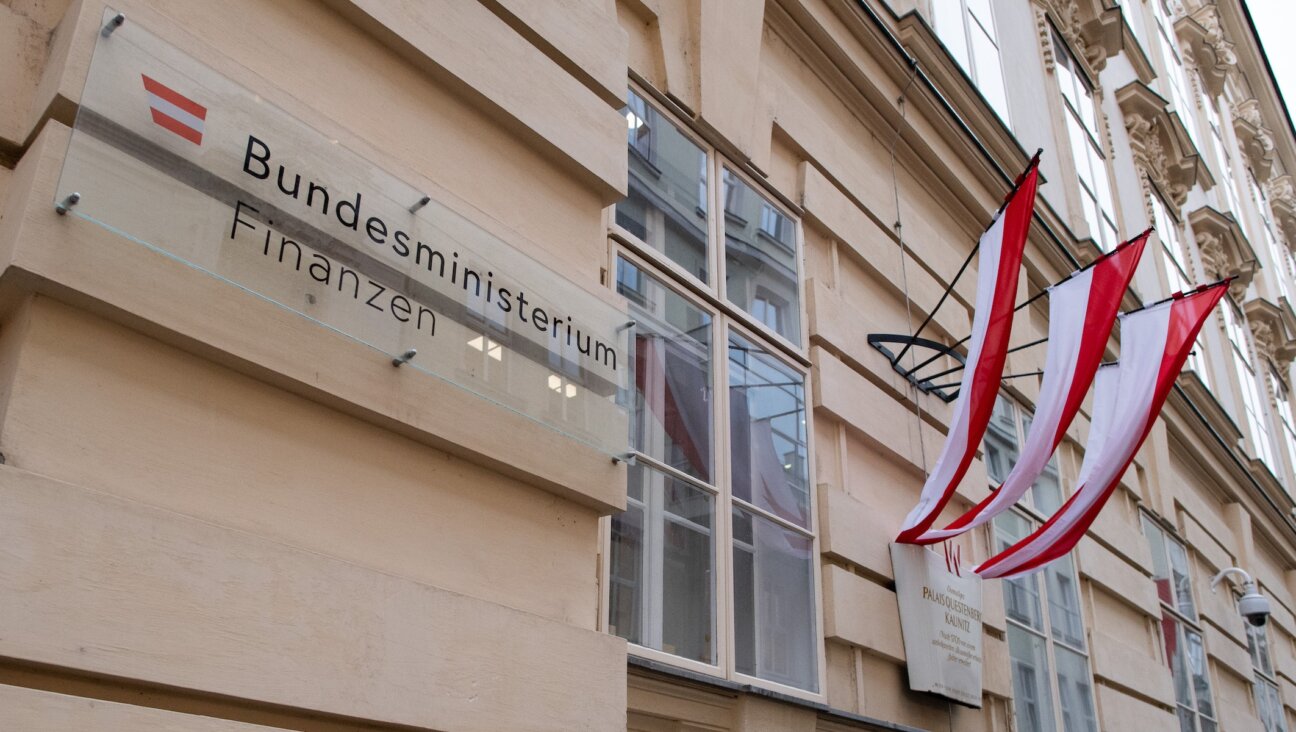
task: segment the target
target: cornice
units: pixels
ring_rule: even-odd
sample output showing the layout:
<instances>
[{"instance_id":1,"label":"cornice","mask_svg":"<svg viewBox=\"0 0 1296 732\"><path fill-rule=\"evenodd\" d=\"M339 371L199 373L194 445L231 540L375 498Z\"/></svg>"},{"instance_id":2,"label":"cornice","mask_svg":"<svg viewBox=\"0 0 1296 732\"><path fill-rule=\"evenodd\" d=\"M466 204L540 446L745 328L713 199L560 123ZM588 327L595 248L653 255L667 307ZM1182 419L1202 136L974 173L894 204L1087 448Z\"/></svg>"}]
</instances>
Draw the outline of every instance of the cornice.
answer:
<instances>
[{"instance_id":1,"label":"cornice","mask_svg":"<svg viewBox=\"0 0 1296 732\"><path fill-rule=\"evenodd\" d=\"M1280 229L1284 236L1288 247L1296 251L1296 184L1290 174L1273 177L1266 185L1268 199Z\"/></svg>"},{"instance_id":2,"label":"cornice","mask_svg":"<svg viewBox=\"0 0 1296 732\"><path fill-rule=\"evenodd\" d=\"M1167 101L1142 82L1134 81L1116 91L1116 100L1123 114L1136 166L1169 198L1176 208L1182 208L1192 187L1199 183L1204 191L1214 186L1214 180L1177 113L1167 111Z\"/></svg>"},{"instance_id":3,"label":"cornice","mask_svg":"<svg viewBox=\"0 0 1296 732\"><path fill-rule=\"evenodd\" d=\"M1296 355L1296 315L1287 301L1283 298L1281 306L1264 298L1256 297L1246 302L1243 308L1251 331L1256 348L1260 355L1278 366L1280 373L1286 373Z\"/></svg>"},{"instance_id":4,"label":"cornice","mask_svg":"<svg viewBox=\"0 0 1296 732\"><path fill-rule=\"evenodd\" d=\"M1202 265L1209 279L1220 279L1231 276L1237 278L1230 286L1230 290L1236 297L1245 292L1259 266L1256 254L1245 234L1234 218L1210 206L1203 206L1189 213L1188 220L1195 237Z\"/></svg>"}]
</instances>

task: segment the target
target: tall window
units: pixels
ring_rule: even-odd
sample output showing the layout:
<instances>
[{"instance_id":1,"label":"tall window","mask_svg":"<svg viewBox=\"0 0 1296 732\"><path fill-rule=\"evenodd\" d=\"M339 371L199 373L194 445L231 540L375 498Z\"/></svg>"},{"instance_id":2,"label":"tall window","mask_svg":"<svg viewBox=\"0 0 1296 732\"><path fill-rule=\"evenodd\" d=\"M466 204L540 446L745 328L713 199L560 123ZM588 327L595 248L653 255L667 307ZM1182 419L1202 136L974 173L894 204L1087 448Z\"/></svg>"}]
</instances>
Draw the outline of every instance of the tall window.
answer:
<instances>
[{"instance_id":1,"label":"tall window","mask_svg":"<svg viewBox=\"0 0 1296 732\"><path fill-rule=\"evenodd\" d=\"M1183 238L1183 231L1179 222L1171 216L1165 203L1157 192L1151 191L1149 195L1149 204L1153 213L1153 223L1160 247L1169 293L1184 292L1194 287L1187 256L1187 251ZM1205 385L1209 386L1209 376L1205 366L1205 353L1202 343L1202 337L1199 333L1194 347L1189 356L1186 367L1195 372Z\"/></svg>"},{"instance_id":2,"label":"tall window","mask_svg":"<svg viewBox=\"0 0 1296 732\"><path fill-rule=\"evenodd\" d=\"M1247 179L1250 192L1261 218L1260 236L1264 239L1272 263L1272 272L1281 297L1290 298L1287 281L1287 277L1293 274L1290 254L1286 248L1280 244L1276 235L1266 195L1263 189L1257 182L1253 171L1247 169Z\"/></svg>"},{"instance_id":3,"label":"tall window","mask_svg":"<svg viewBox=\"0 0 1296 732\"><path fill-rule=\"evenodd\" d=\"M1007 126L1010 120L1000 52L990 0L933 0L933 21L934 29L948 50L976 85L980 92Z\"/></svg>"},{"instance_id":4,"label":"tall window","mask_svg":"<svg viewBox=\"0 0 1296 732\"><path fill-rule=\"evenodd\" d=\"M1227 302L1221 309L1225 326L1241 388L1244 414L1253 445L1255 456L1271 467L1274 466L1270 431L1265 413L1255 366L1251 353L1243 314L1231 298L1225 298Z\"/></svg>"},{"instance_id":5,"label":"tall window","mask_svg":"<svg viewBox=\"0 0 1296 732\"><path fill-rule=\"evenodd\" d=\"M1143 529L1150 546L1154 572L1153 577L1162 608L1161 634L1166 661L1171 672L1175 689L1177 711L1182 732L1216 732L1217 727L1206 657L1192 593L1188 555L1183 545L1145 514L1142 518Z\"/></svg>"},{"instance_id":6,"label":"tall window","mask_svg":"<svg viewBox=\"0 0 1296 732\"><path fill-rule=\"evenodd\" d=\"M1066 112L1066 120L1072 155L1080 184L1081 204L1090 235L1104 251L1109 251L1118 243L1115 211L1101 139L1098 110L1095 103L1091 84L1057 31L1053 29L1053 44L1055 49L1057 76Z\"/></svg>"},{"instance_id":7,"label":"tall window","mask_svg":"<svg viewBox=\"0 0 1296 732\"><path fill-rule=\"evenodd\" d=\"M1289 390L1284 380L1271 369L1269 373L1270 386L1276 403L1280 423L1281 441L1286 450L1289 463L1292 471L1296 475L1296 421L1293 416ZM1292 490L1294 486L1288 485L1288 491Z\"/></svg>"},{"instance_id":8,"label":"tall window","mask_svg":"<svg viewBox=\"0 0 1296 732\"><path fill-rule=\"evenodd\" d=\"M1229 208L1235 219L1241 221L1242 213L1239 194L1231 156L1223 134L1221 118L1217 106L1216 100L1207 96L1204 82L1200 98L1210 129L1211 145L1220 164L1220 171L1225 183L1223 187L1229 204Z\"/></svg>"},{"instance_id":9,"label":"tall window","mask_svg":"<svg viewBox=\"0 0 1296 732\"><path fill-rule=\"evenodd\" d=\"M1097 732L1097 725L1083 618L1080 607L1077 575L1070 556L1048 565L1043 572L1002 582L1007 620L1007 639L1010 653L1017 729L1021 732ZM989 477L996 486L1003 481L1014 466L1030 425L1030 415L1003 395L997 401L984 445ZM995 546L1001 551L1036 529L1043 515L1052 514L1062 503L1062 493L1055 457L1031 490L1023 509L1015 509L994 519Z\"/></svg>"},{"instance_id":10,"label":"tall window","mask_svg":"<svg viewBox=\"0 0 1296 732\"><path fill-rule=\"evenodd\" d=\"M1195 146L1200 146L1190 106L1189 83L1180 52L1174 28L1174 20L1165 0L1151 0L1162 60L1167 74L1173 107L1178 112Z\"/></svg>"},{"instance_id":11,"label":"tall window","mask_svg":"<svg viewBox=\"0 0 1296 732\"><path fill-rule=\"evenodd\" d=\"M1265 626L1256 627L1248 623L1246 627L1249 648L1254 674L1253 693L1258 715L1262 723L1264 732L1287 732L1285 715L1270 654Z\"/></svg>"},{"instance_id":12,"label":"tall window","mask_svg":"<svg viewBox=\"0 0 1296 732\"><path fill-rule=\"evenodd\" d=\"M687 185L674 186L647 205L633 194L617 207L618 239L615 286L631 303L635 329L635 390L627 510L610 521L608 629L633 643L637 653L687 665L699 671L813 693L819 692L820 636L816 602L816 548L806 404L806 373L787 353L803 354L800 301L800 254L797 222L779 205L710 150L693 141L632 91L626 117L655 120L658 131L652 145L658 168L695 171ZM665 200L673 200L677 214L719 215L718 239L701 232L690 248L673 250L644 239L652 226L634 224L661 217ZM628 141L632 181L643 153L633 135ZM675 139L668 157L665 137ZM692 294L701 284L707 297Z\"/></svg>"}]
</instances>

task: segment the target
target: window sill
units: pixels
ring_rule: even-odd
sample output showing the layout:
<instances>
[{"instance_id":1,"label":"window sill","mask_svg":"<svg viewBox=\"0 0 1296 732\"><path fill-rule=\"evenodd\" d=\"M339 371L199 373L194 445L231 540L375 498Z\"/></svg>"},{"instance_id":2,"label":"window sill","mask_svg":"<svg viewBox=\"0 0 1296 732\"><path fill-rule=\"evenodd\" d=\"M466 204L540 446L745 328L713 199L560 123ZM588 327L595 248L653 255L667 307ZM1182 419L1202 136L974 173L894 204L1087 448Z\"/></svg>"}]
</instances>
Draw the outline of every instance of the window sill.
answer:
<instances>
[{"instance_id":1,"label":"window sill","mask_svg":"<svg viewBox=\"0 0 1296 732\"><path fill-rule=\"evenodd\" d=\"M814 711L822 718L865 725L866 729L893 732L922 732L916 728L849 712L833 708L826 704L807 700L787 694L770 690L751 684L727 680L680 668L659 661L628 655L628 665L631 675L636 674L663 677L734 694L747 694Z\"/></svg>"}]
</instances>

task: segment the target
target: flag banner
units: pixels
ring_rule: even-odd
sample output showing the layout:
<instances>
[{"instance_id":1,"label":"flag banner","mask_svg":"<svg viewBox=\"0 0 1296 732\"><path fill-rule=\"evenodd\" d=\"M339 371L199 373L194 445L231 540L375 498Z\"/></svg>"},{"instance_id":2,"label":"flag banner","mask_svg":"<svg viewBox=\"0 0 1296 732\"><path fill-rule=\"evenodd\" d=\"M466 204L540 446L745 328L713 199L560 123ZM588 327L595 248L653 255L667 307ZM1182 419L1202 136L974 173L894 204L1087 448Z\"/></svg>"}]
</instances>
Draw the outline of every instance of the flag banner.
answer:
<instances>
[{"instance_id":1,"label":"flag banner","mask_svg":"<svg viewBox=\"0 0 1296 732\"><path fill-rule=\"evenodd\" d=\"M944 447L925 483L918 503L906 519L896 542L911 543L932 526L967 470L984 436L1000 386L1013 319L1022 256L1036 197L1038 156L1031 163L994 221L980 239L977 289L972 333L958 398L955 402Z\"/></svg>"},{"instance_id":2,"label":"flag banner","mask_svg":"<svg viewBox=\"0 0 1296 732\"><path fill-rule=\"evenodd\" d=\"M1089 443L1077 483L1080 487L1041 528L976 568L977 573L986 578L1011 578L1030 573L1069 553L1083 536L1119 482L1152 427L1171 388L1189 354L1205 319L1227 290L1227 280L1121 316L1122 353L1118 364L1102 368L1095 381L1095 405Z\"/></svg>"},{"instance_id":3,"label":"flag banner","mask_svg":"<svg viewBox=\"0 0 1296 732\"><path fill-rule=\"evenodd\" d=\"M942 541L984 524L1016 503L1030 488L1045 468L1078 411L1099 367L1122 300L1150 235L1148 231L1122 245L1073 276L1049 289L1050 308L1048 347L1037 406L1025 444L1012 470L996 491L942 530L928 530L913 543L928 544Z\"/></svg>"}]
</instances>

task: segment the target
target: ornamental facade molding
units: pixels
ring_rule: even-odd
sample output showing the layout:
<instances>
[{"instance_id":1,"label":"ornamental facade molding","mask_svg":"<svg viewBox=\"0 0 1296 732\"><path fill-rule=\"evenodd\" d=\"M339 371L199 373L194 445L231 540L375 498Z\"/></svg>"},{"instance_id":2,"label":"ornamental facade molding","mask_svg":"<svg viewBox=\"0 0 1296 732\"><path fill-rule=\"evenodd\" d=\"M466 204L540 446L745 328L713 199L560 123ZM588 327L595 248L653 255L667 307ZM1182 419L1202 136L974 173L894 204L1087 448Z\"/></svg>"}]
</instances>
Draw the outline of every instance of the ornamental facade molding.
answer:
<instances>
[{"instance_id":1,"label":"ornamental facade molding","mask_svg":"<svg viewBox=\"0 0 1296 732\"><path fill-rule=\"evenodd\" d=\"M1096 82L1098 74L1104 69L1108 59L1121 51L1123 46L1123 23L1119 7L1107 8L1102 0L1036 0L1037 5L1035 14L1037 29L1043 52L1046 70L1052 72L1055 66L1050 27L1056 28L1080 63L1084 65L1090 79Z\"/></svg>"},{"instance_id":2,"label":"ornamental facade molding","mask_svg":"<svg viewBox=\"0 0 1296 732\"><path fill-rule=\"evenodd\" d=\"M1182 209L1193 186L1200 183L1204 191L1213 186L1214 181L1178 115L1167 110L1167 102L1143 83L1135 81L1116 91L1116 100L1122 111L1135 164L1145 176L1176 209Z\"/></svg>"},{"instance_id":3,"label":"ornamental facade molding","mask_svg":"<svg viewBox=\"0 0 1296 732\"><path fill-rule=\"evenodd\" d=\"M1245 153L1260 181L1267 180L1271 174L1275 156L1275 141L1272 133L1265 124L1261 114L1259 101L1253 97L1234 104L1231 110L1234 129Z\"/></svg>"},{"instance_id":4,"label":"ornamental facade molding","mask_svg":"<svg viewBox=\"0 0 1296 732\"><path fill-rule=\"evenodd\" d=\"M1245 292L1259 267L1255 252L1238 223L1230 214L1223 213L1210 206L1203 206L1188 214L1188 221L1195 238L1202 267L1210 281L1231 277L1236 278L1230 286L1230 293L1239 298Z\"/></svg>"},{"instance_id":5,"label":"ornamental facade molding","mask_svg":"<svg viewBox=\"0 0 1296 732\"><path fill-rule=\"evenodd\" d=\"M1296 355L1296 315L1284 298L1279 305L1259 296L1245 303L1244 310L1258 355L1276 365L1280 373L1286 373Z\"/></svg>"},{"instance_id":6,"label":"ornamental facade molding","mask_svg":"<svg viewBox=\"0 0 1296 732\"><path fill-rule=\"evenodd\" d=\"M1237 68L1238 58L1234 45L1225 36L1217 5L1213 2L1204 4L1178 17L1174 24L1176 34L1193 59L1211 96L1218 96L1223 93L1226 80Z\"/></svg>"},{"instance_id":7,"label":"ornamental facade molding","mask_svg":"<svg viewBox=\"0 0 1296 732\"><path fill-rule=\"evenodd\" d=\"M1278 225L1288 246L1296 252L1296 184L1289 173L1271 178L1266 185L1268 199Z\"/></svg>"}]
</instances>

